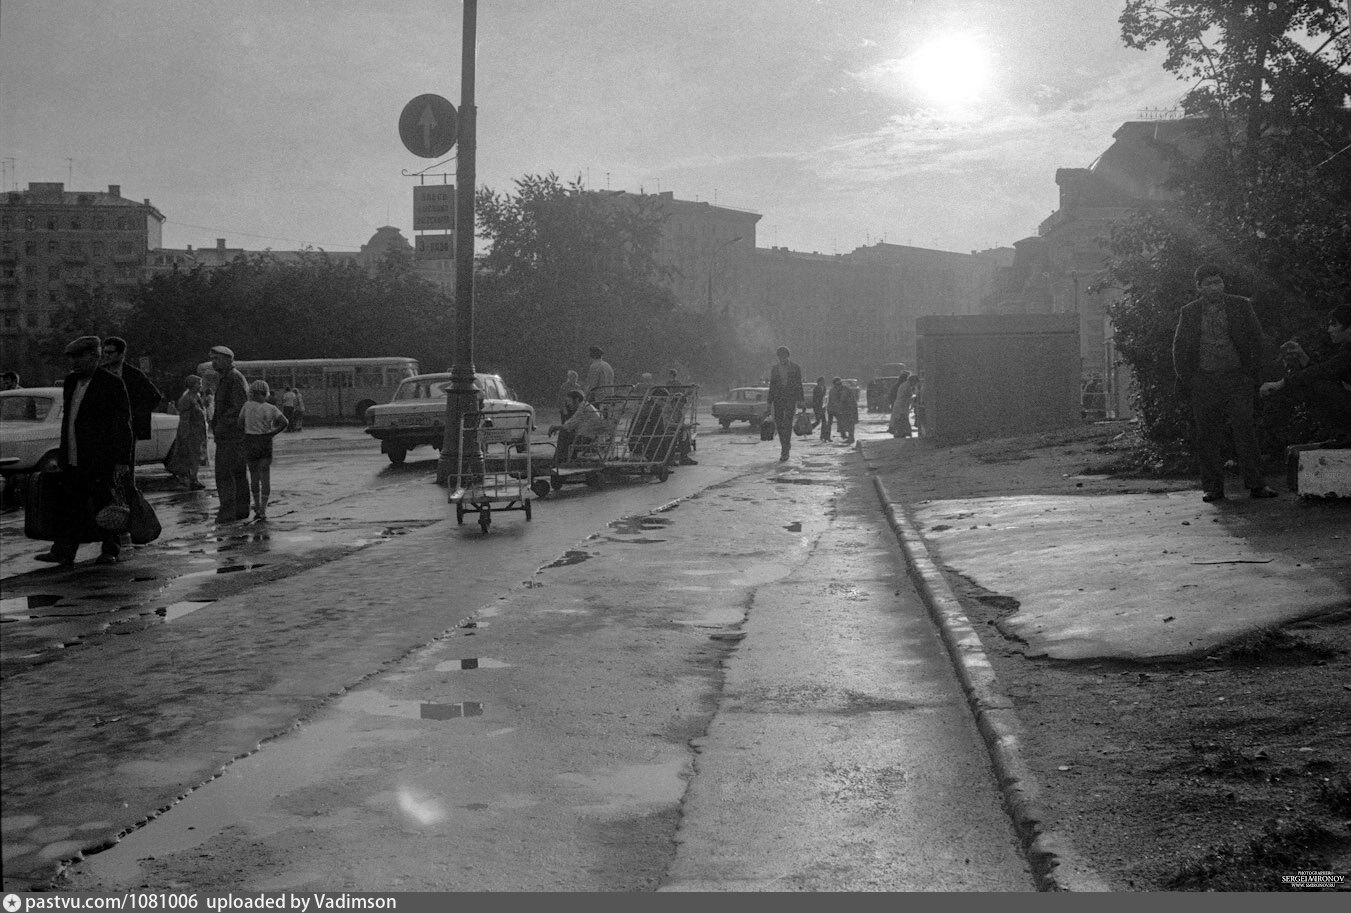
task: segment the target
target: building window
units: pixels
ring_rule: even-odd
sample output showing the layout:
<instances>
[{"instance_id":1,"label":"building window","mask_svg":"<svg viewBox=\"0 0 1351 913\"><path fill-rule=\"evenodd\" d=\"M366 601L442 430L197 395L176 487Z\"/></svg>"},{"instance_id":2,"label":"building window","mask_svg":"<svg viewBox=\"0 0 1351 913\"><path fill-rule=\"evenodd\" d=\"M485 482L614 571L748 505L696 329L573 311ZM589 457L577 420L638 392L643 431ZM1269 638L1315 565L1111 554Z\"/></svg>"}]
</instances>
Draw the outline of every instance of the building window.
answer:
<instances>
[{"instance_id":1,"label":"building window","mask_svg":"<svg viewBox=\"0 0 1351 913\"><path fill-rule=\"evenodd\" d=\"M8 256L13 254L13 245L11 241L7 239L0 241L0 256Z\"/></svg>"},{"instance_id":2,"label":"building window","mask_svg":"<svg viewBox=\"0 0 1351 913\"><path fill-rule=\"evenodd\" d=\"M134 254L136 251L135 242L130 240L123 240L118 242L117 250L118 254Z\"/></svg>"},{"instance_id":3,"label":"building window","mask_svg":"<svg viewBox=\"0 0 1351 913\"><path fill-rule=\"evenodd\" d=\"M105 252L105 243L102 241L94 241L92 244L92 251L93 255L99 257L104 256Z\"/></svg>"},{"instance_id":4,"label":"building window","mask_svg":"<svg viewBox=\"0 0 1351 913\"><path fill-rule=\"evenodd\" d=\"M48 290L48 303L55 305L60 303L60 293L56 290Z\"/></svg>"},{"instance_id":5,"label":"building window","mask_svg":"<svg viewBox=\"0 0 1351 913\"><path fill-rule=\"evenodd\" d=\"M36 242L33 240L25 240L24 250L25 254L31 256L36 254Z\"/></svg>"},{"instance_id":6,"label":"building window","mask_svg":"<svg viewBox=\"0 0 1351 913\"><path fill-rule=\"evenodd\" d=\"M128 220L124 218L117 218L117 230L127 230L129 227Z\"/></svg>"},{"instance_id":7,"label":"building window","mask_svg":"<svg viewBox=\"0 0 1351 913\"><path fill-rule=\"evenodd\" d=\"M83 242L73 240L68 243L68 252L72 255L79 256L83 256L84 252L84 246Z\"/></svg>"},{"instance_id":8,"label":"building window","mask_svg":"<svg viewBox=\"0 0 1351 913\"><path fill-rule=\"evenodd\" d=\"M48 217L47 228L49 230L57 230L57 220L55 216Z\"/></svg>"},{"instance_id":9,"label":"building window","mask_svg":"<svg viewBox=\"0 0 1351 913\"><path fill-rule=\"evenodd\" d=\"M59 280L61 275L61 267L55 263L48 266L48 276L49 280Z\"/></svg>"},{"instance_id":10,"label":"building window","mask_svg":"<svg viewBox=\"0 0 1351 913\"><path fill-rule=\"evenodd\" d=\"M0 229L9 230L12 228L12 219L10 215L6 214L0 217Z\"/></svg>"},{"instance_id":11,"label":"building window","mask_svg":"<svg viewBox=\"0 0 1351 913\"><path fill-rule=\"evenodd\" d=\"M102 230L104 227L104 221L103 217L99 216L95 216L93 219L93 226L94 230Z\"/></svg>"},{"instance_id":12,"label":"building window","mask_svg":"<svg viewBox=\"0 0 1351 913\"><path fill-rule=\"evenodd\" d=\"M47 243L47 253L52 254L57 253L59 249L59 242L52 240Z\"/></svg>"},{"instance_id":13,"label":"building window","mask_svg":"<svg viewBox=\"0 0 1351 913\"><path fill-rule=\"evenodd\" d=\"M0 268L0 276L7 279L16 278L16 268L11 265L6 265L2 268Z\"/></svg>"},{"instance_id":14,"label":"building window","mask_svg":"<svg viewBox=\"0 0 1351 913\"><path fill-rule=\"evenodd\" d=\"M9 313L3 315L3 325L5 329L15 328L15 317Z\"/></svg>"},{"instance_id":15,"label":"building window","mask_svg":"<svg viewBox=\"0 0 1351 913\"><path fill-rule=\"evenodd\" d=\"M79 216L74 216L71 221L71 229L77 231L82 229L82 225L81 220Z\"/></svg>"}]
</instances>

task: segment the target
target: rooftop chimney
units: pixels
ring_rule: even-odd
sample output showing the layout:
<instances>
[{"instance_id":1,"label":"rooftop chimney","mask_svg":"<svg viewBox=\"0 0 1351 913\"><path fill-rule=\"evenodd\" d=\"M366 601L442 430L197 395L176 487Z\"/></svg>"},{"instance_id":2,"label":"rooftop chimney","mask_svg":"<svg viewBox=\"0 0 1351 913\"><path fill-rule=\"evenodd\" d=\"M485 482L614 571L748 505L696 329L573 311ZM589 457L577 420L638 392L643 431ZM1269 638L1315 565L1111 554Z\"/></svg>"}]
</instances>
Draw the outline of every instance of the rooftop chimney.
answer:
<instances>
[{"instance_id":1,"label":"rooftop chimney","mask_svg":"<svg viewBox=\"0 0 1351 913\"><path fill-rule=\"evenodd\" d=\"M121 197L121 189L120 185L110 184L108 187L108 193L113 196L117 197Z\"/></svg>"},{"instance_id":2,"label":"rooftop chimney","mask_svg":"<svg viewBox=\"0 0 1351 913\"><path fill-rule=\"evenodd\" d=\"M226 247L226 240L222 238L218 238L216 241L216 246L218 251L224 251Z\"/></svg>"}]
</instances>

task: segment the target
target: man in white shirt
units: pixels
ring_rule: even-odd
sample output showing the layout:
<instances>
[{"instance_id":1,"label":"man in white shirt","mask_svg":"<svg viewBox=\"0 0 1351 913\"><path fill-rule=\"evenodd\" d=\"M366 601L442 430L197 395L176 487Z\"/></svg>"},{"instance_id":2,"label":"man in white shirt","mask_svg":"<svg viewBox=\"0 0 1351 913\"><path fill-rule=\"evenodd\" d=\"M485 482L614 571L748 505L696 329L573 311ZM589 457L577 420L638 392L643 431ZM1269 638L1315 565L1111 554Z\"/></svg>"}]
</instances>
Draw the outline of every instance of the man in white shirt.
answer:
<instances>
[{"instance_id":1,"label":"man in white shirt","mask_svg":"<svg viewBox=\"0 0 1351 913\"><path fill-rule=\"evenodd\" d=\"M587 401L595 402L597 388L614 386L614 369L603 358L604 352L599 346L593 346L588 350L592 360L589 364L585 384Z\"/></svg>"}]
</instances>

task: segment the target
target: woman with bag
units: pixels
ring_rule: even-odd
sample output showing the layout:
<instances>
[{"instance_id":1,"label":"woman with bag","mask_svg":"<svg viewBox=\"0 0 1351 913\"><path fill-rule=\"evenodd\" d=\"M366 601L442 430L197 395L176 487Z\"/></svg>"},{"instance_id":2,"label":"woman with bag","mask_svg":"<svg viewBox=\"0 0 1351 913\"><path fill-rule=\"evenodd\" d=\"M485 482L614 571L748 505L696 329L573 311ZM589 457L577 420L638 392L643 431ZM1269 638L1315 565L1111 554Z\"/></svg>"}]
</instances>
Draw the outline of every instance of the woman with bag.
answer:
<instances>
[{"instance_id":1,"label":"woman with bag","mask_svg":"<svg viewBox=\"0 0 1351 913\"><path fill-rule=\"evenodd\" d=\"M203 490L206 486L198 480L198 474L207 446L207 421L205 408L201 392L202 380L199 375L189 374L185 380L185 390L176 402L179 419L178 429L170 458L165 465L167 470L194 491Z\"/></svg>"}]
</instances>

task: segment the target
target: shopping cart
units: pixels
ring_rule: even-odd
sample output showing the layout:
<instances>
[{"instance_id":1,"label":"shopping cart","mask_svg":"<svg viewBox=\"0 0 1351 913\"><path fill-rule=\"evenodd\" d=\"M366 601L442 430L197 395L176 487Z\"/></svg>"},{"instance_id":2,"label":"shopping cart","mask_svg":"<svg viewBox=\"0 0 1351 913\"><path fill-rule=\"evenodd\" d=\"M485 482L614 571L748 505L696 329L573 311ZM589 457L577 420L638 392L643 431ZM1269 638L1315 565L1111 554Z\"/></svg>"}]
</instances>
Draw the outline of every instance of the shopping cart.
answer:
<instances>
[{"instance_id":1,"label":"shopping cart","mask_svg":"<svg viewBox=\"0 0 1351 913\"><path fill-rule=\"evenodd\" d=\"M497 411L465 413L461 419L456 474L447 500L455 505L457 523L462 525L466 513L476 512L481 530L487 534L493 510L522 510L528 522L531 518L532 474L531 437L534 417L529 409L509 409Z\"/></svg>"},{"instance_id":2,"label":"shopping cart","mask_svg":"<svg viewBox=\"0 0 1351 913\"><path fill-rule=\"evenodd\" d=\"M605 431L574 439L551 471L550 484L557 491L567 483L580 481L596 487L606 475L651 475L661 482L666 481L673 466L696 446L697 385L684 385L676 387L655 387L641 396L630 392L598 398L596 404L605 425Z\"/></svg>"}]
</instances>

